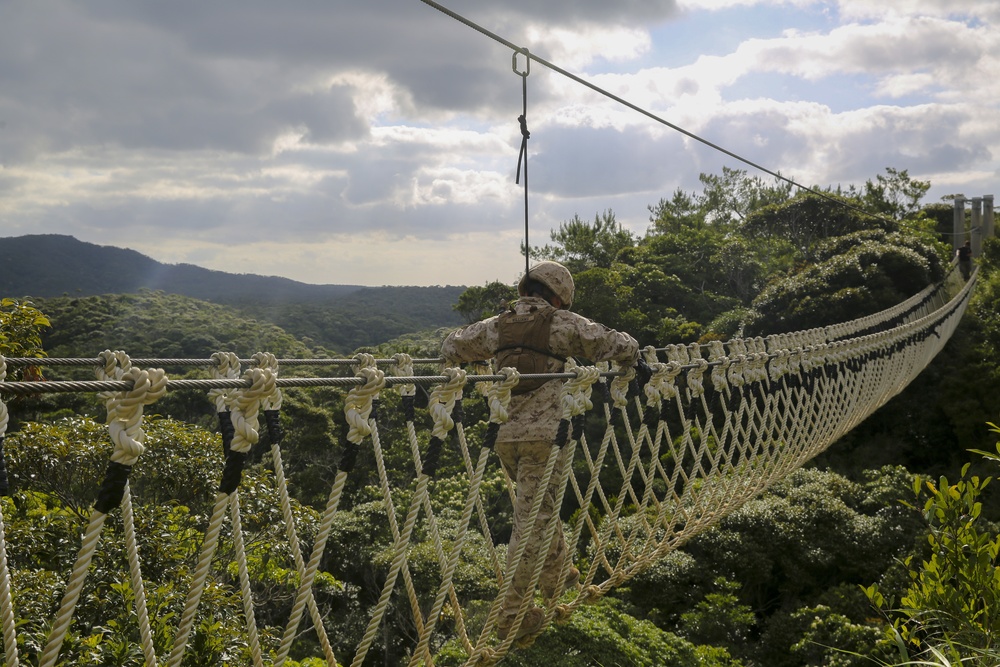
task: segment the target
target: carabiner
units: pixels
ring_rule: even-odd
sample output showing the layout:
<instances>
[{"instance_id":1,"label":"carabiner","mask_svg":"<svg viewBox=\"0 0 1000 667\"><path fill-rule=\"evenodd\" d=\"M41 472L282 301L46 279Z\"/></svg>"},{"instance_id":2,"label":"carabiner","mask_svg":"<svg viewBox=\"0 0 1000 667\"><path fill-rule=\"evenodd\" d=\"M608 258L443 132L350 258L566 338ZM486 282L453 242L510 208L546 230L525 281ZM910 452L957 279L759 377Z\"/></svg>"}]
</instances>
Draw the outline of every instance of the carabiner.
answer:
<instances>
[{"instance_id":1,"label":"carabiner","mask_svg":"<svg viewBox=\"0 0 1000 667\"><path fill-rule=\"evenodd\" d=\"M522 77L527 77L530 73L530 58L528 55L528 49L524 47L513 52L512 57L512 71ZM518 53L523 53L526 58L526 67L524 71L519 71L517 64L517 59Z\"/></svg>"}]
</instances>

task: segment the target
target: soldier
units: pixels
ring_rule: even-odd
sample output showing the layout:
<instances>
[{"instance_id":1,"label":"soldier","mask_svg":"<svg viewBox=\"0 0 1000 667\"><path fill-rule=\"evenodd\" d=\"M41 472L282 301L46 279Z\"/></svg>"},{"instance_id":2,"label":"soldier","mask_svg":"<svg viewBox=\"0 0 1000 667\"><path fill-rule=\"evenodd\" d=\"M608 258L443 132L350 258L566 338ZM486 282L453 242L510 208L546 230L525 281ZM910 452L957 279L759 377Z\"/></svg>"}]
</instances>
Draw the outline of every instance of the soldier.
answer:
<instances>
[{"instance_id":1,"label":"soldier","mask_svg":"<svg viewBox=\"0 0 1000 667\"><path fill-rule=\"evenodd\" d=\"M958 264L964 280L968 281L971 275L972 253L970 241L966 240L963 246L958 249L957 252Z\"/></svg>"},{"instance_id":2,"label":"soldier","mask_svg":"<svg viewBox=\"0 0 1000 667\"><path fill-rule=\"evenodd\" d=\"M536 264L521 279L518 286L519 299L506 312L455 331L442 344L441 355L451 364L496 358L496 368L515 367L523 374L562 373L566 357L579 356L594 362L612 360L629 367L638 361L638 341L568 310L573 301L575 287L571 273L559 263L546 261ZM558 519L555 497L567 462L564 449L555 467L531 535L521 534L539 488L561 419L561 380L523 379L512 393L508 421L500 427L495 449L504 468L517 485L512 536L508 548L508 568L522 538L527 541L503 605L497 627L499 639L506 639L528 590L546 528L553 515ZM567 549L561 525L556 530L540 576L539 586L545 599L554 599L579 582L579 569L571 567L565 581L560 581ZM534 605L526 611L516 638L538 633L544 621L544 610Z\"/></svg>"}]
</instances>

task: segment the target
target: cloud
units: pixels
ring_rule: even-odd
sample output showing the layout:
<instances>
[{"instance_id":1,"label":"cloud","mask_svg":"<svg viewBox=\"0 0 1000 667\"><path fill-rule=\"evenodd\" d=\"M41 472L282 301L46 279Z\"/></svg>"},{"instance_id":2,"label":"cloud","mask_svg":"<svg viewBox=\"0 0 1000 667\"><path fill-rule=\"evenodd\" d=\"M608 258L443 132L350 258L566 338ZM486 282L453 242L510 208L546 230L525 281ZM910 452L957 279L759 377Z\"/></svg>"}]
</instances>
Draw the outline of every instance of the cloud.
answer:
<instances>
[{"instance_id":1,"label":"cloud","mask_svg":"<svg viewBox=\"0 0 1000 667\"><path fill-rule=\"evenodd\" d=\"M0 3L0 235L46 232L72 234L85 241L132 247L163 261L196 261L212 268L285 275L310 282L377 284L480 284L502 276L516 278L523 227L523 190L514 181L519 144L522 79L511 71L511 49L420 2L317 0L280 4L260 0L153 3L51 0L45 3ZM941 181L941 189L987 189L996 173L997 107L985 87L999 69L998 6L991 0L904 0L879 5L859 0L720 0L711 3L668 0L516 0L456 5L469 19L656 116L773 170L815 184L862 182L890 166ZM535 62L528 77L530 221L534 240L543 243L560 222L613 208L619 221L637 232L649 224L647 207L679 188L697 189L699 173L749 167ZM669 40L711 25L703 40Z\"/></svg>"}]
</instances>

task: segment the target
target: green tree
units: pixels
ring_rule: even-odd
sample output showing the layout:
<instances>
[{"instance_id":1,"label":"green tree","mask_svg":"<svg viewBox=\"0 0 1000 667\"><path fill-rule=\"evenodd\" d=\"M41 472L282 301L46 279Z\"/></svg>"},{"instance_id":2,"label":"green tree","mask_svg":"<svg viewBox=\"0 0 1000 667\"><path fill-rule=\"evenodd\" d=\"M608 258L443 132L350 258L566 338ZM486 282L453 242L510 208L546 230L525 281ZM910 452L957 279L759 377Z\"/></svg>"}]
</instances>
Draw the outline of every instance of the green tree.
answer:
<instances>
[{"instance_id":1,"label":"green tree","mask_svg":"<svg viewBox=\"0 0 1000 667\"><path fill-rule=\"evenodd\" d=\"M864 662L808 661L825 651L809 643L844 638L844 644L835 646L875 656L882 626L871 621L871 608L860 588L893 567L897 559L906 555L922 528L920 520L895 501L910 488L912 476L899 466L868 471L858 483L832 472L812 469L798 470L776 484L769 492L750 501L684 547L653 564L617 593L636 607L636 613L665 630L680 633L695 642L709 641L707 632L729 638L710 642L727 647L730 653L753 664L781 667L834 664L861 666ZM739 587L718 584L719 580L739 583ZM750 624L743 608L753 611L753 620ZM812 624L817 615L825 619L819 624Z\"/></svg>"},{"instance_id":2,"label":"green tree","mask_svg":"<svg viewBox=\"0 0 1000 667\"><path fill-rule=\"evenodd\" d=\"M493 316L504 310L509 301L517 298L517 292L516 287L497 281L487 283L481 287L477 286L469 287L460 295L457 303L453 306L454 310L461 314L466 323L472 323Z\"/></svg>"},{"instance_id":3,"label":"green tree","mask_svg":"<svg viewBox=\"0 0 1000 667\"><path fill-rule=\"evenodd\" d=\"M792 184L777 177L771 185L757 176L749 176L746 171L724 167L721 175L707 174L701 173L699 178L703 186L703 193L699 199L699 205L713 224L726 229L743 224L752 213L764 207L780 205L788 200L791 194Z\"/></svg>"},{"instance_id":4,"label":"green tree","mask_svg":"<svg viewBox=\"0 0 1000 667\"><path fill-rule=\"evenodd\" d=\"M909 176L908 171L887 167L885 175L877 174L874 182L870 178L856 195L861 204L868 210L898 220L914 216L920 209L920 202L931 187L930 181L916 180Z\"/></svg>"},{"instance_id":5,"label":"green tree","mask_svg":"<svg viewBox=\"0 0 1000 667\"><path fill-rule=\"evenodd\" d=\"M7 438L7 458L13 495L2 498L22 657L26 662L37 661L54 611L52 604L62 594L111 453L107 427L88 419L71 419L48 424L28 423ZM145 450L130 475L139 548L157 654L164 656L170 651L176 623L188 592L224 464L220 437L196 427L164 419L144 419ZM120 511L112 511L107 518L100 543L60 657L60 665L143 665L127 563L128 559ZM255 599L268 601L256 611L264 651L275 649L288 617L296 587L295 567L280 519L273 477L262 465L244 469L240 509L246 536L248 565ZM189 645L185 665L220 665L224 654L235 664L251 664L246 645L246 630L231 536L224 530L200 608L199 621ZM350 597L329 574L321 573L316 591L317 602L329 619L341 619L339 610L350 608ZM305 544L314 539L319 514L292 501L292 509L299 534ZM321 654L308 640L300 644L296 657Z\"/></svg>"},{"instance_id":6,"label":"green tree","mask_svg":"<svg viewBox=\"0 0 1000 667\"><path fill-rule=\"evenodd\" d=\"M914 479L913 492L927 526L927 547L922 557L911 556L903 560L911 582L897 603L883 594L878 585L867 586L865 591L869 598L891 621L890 636L897 638L901 659L908 659L911 652L929 656L934 652L961 663L978 657L974 664L995 664L1000 655L996 648L1000 624L1000 567L996 564L1000 551L1000 537L997 528L984 520L981 496L991 479L970 475L968 463L962 470L961 478L953 484L944 476L938 482L919 476ZM986 455L1000 461L1000 455ZM994 432L1000 432L1000 427L993 426Z\"/></svg>"},{"instance_id":7,"label":"green tree","mask_svg":"<svg viewBox=\"0 0 1000 667\"><path fill-rule=\"evenodd\" d=\"M822 244L817 244L812 251L818 262L781 281L770 284L752 303L753 310L745 324L745 333L750 336L803 330L859 318L879 311L901 302L943 277L944 270L934 247L917 242L904 235L868 231L831 239Z\"/></svg>"},{"instance_id":8,"label":"green tree","mask_svg":"<svg viewBox=\"0 0 1000 667\"><path fill-rule=\"evenodd\" d=\"M876 229L895 231L896 225L888 220L863 213L858 210L856 202L833 193L822 196L808 192L804 192L785 202L764 206L750 214L740 228L742 234L752 240L770 240L783 239L794 247L800 261L816 261L813 251L817 243L826 239L865 230Z\"/></svg>"},{"instance_id":9,"label":"green tree","mask_svg":"<svg viewBox=\"0 0 1000 667\"><path fill-rule=\"evenodd\" d=\"M673 194L670 200L661 198L656 206L649 206L651 227L648 234L678 233L686 229L701 229L705 224L705 213L700 205L696 193L686 193L678 187Z\"/></svg>"},{"instance_id":10,"label":"green tree","mask_svg":"<svg viewBox=\"0 0 1000 667\"><path fill-rule=\"evenodd\" d=\"M596 665L627 665L637 667L658 667L665 664L674 667L741 667L742 663L730 655L724 648L696 644L678 636L661 630L651 623L634 618L620 601L603 598L595 604L580 607L565 624L554 624L529 647L510 652L502 664L518 667L592 667ZM467 657L458 641L452 641L442 649L436 664L444 666L464 664Z\"/></svg>"},{"instance_id":11,"label":"green tree","mask_svg":"<svg viewBox=\"0 0 1000 667\"><path fill-rule=\"evenodd\" d=\"M562 262L573 274L591 268L609 268L621 249L633 246L637 240L635 235L616 221L614 213L610 209L596 215L592 223L587 223L577 215L571 220L560 224L559 229L551 231L551 238L554 244L532 249L532 256L541 259L550 259Z\"/></svg>"},{"instance_id":12,"label":"green tree","mask_svg":"<svg viewBox=\"0 0 1000 667\"><path fill-rule=\"evenodd\" d=\"M0 355L7 357L36 358L46 357L42 344L42 332L51 326L49 319L29 301L20 301L4 297L0 302ZM7 368L7 380L19 380L25 377L39 377L40 373L37 367Z\"/></svg>"}]
</instances>

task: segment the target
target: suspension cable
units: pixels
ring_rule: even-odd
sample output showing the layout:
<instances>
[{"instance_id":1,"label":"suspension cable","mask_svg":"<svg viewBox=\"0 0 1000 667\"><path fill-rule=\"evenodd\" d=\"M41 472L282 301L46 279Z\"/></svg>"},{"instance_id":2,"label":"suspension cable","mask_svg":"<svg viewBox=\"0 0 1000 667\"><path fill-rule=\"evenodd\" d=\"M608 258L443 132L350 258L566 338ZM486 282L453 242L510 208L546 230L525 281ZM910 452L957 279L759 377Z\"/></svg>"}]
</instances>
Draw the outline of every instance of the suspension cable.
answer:
<instances>
[{"instance_id":1,"label":"suspension cable","mask_svg":"<svg viewBox=\"0 0 1000 667\"><path fill-rule=\"evenodd\" d=\"M814 195L865 215L900 224L899 221L841 200L827 193L800 183L708 140L665 119L542 58L477 24L433 0L419 0L422 2L501 44L523 54L529 61L533 60L538 63L561 75L688 137L751 167Z\"/></svg>"}]
</instances>

